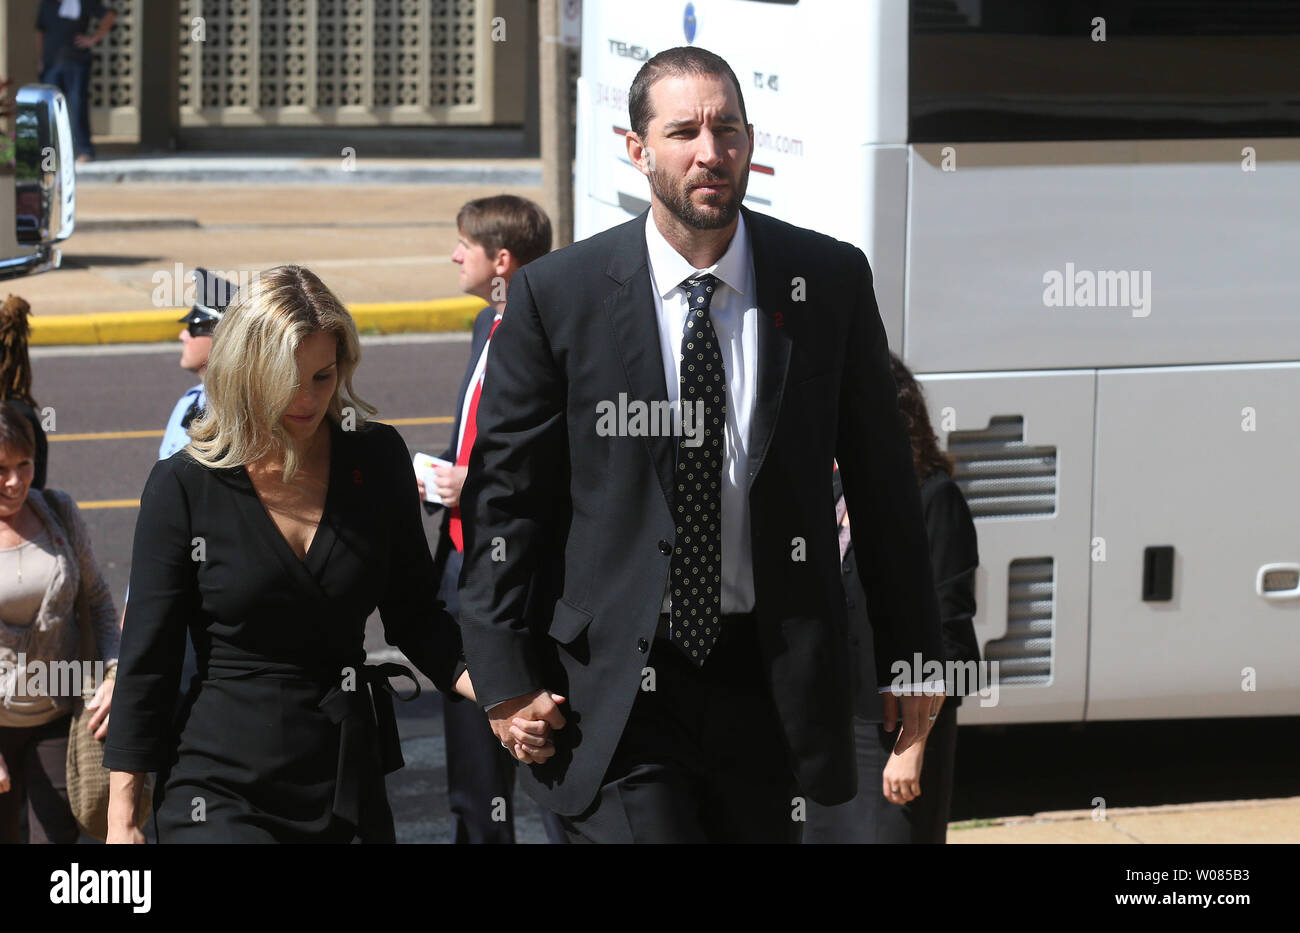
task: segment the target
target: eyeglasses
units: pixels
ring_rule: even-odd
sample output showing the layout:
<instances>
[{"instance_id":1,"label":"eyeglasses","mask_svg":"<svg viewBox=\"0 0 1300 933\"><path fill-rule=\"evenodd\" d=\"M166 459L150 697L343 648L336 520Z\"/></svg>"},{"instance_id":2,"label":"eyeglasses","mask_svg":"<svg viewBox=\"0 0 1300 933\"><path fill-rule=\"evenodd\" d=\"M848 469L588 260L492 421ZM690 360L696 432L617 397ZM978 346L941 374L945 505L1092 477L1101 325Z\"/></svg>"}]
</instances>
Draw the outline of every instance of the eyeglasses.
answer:
<instances>
[{"instance_id":1,"label":"eyeglasses","mask_svg":"<svg viewBox=\"0 0 1300 933\"><path fill-rule=\"evenodd\" d=\"M217 322L208 321L190 321L187 326L188 333L192 337L212 336Z\"/></svg>"}]
</instances>

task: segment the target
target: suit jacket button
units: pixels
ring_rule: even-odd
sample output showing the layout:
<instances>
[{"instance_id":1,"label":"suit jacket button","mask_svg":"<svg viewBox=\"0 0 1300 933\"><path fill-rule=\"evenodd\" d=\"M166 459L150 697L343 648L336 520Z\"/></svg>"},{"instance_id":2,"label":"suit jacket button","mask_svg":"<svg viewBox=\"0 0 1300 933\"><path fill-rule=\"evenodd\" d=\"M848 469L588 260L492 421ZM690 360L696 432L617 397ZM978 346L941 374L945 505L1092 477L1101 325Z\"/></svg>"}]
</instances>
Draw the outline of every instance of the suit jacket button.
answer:
<instances>
[{"instance_id":1,"label":"suit jacket button","mask_svg":"<svg viewBox=\"0 0 1300 933\"><path fill-rule=\"evenodd\" d=\"M670 555L672 551L672 546L665 540L660 540L658 543L658 548L661 554L666 555Z\"/></svg>"},{"instance_id":2,"label":"suit jacket button","mask_svg":"<svg viewBox=\"0 0 1300 933\"><path fill-rule=\"evenodd\" d=\"M637 644L638 650L642 653L646 653L649 647L648 642L645 638L640 638Z\"/></svg>"}]
</instances>

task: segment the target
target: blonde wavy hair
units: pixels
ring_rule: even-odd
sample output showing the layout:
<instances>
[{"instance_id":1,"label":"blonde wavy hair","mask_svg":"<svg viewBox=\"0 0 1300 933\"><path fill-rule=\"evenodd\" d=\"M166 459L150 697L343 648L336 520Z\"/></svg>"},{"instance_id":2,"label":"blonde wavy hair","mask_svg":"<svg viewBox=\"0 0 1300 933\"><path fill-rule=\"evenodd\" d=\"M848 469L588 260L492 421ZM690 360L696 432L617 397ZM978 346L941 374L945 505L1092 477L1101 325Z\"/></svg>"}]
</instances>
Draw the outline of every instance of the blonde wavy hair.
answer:
<instances>
[{"instance_id":1,"label":"blonde wavy hair","mask_svg":"<svg viewBox=\"0 0 1300 933\"><path fill-rule=\"evenodd\" d=\"M304 338L321 331L336 336L338 380L325 417L341 424L344 408L351 408L358 427L378 410L357 396L351 380L361 358L360 344L354 320L336 296L309 269L286 264L256 274L248 288L242 289L215 329L205 379L206 402L203 414L190 423L188 451L197 462L214 469L245 466L272 454L283 458L283 480L290 483L302 464L293 440L281 423L299 387L296 353Z\"/></svg>"}]
</instances>

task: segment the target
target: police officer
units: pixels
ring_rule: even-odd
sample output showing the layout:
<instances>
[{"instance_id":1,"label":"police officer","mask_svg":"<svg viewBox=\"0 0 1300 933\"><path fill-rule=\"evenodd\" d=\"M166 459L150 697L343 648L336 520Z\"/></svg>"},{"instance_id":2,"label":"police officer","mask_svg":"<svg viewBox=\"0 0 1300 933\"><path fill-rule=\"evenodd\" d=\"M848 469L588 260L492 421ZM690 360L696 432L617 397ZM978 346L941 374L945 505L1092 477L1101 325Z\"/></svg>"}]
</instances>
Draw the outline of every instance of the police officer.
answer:
<instances>
[{"instance_id":1,"label":"police officer","mask_svg":"<svg viewBox=\"0 0 1300 933\"><path fill-rule=\"evenodd\" d=\"M233 301L238 287L202 268L196 268L193 272L196 286L195 304L179 322L188 325L179 335L182 344L181 367L193 373L200 379L200 383L183 394L171 413L159 450L159 459L166 459L189 442L187 430L190 424L203 410L205 399L204 387L202 381L207 365L212 343L212 334L223 313Z\"/></svg>"},{"instance_id":2,"label":"police officer","mask_svg":"<svg viewBox=\"0 0 1300 933\"><path fill-rule=\"evenodd\" d=\"M205 396L202 379L206 369L211 348L213 331L238 290L236 286L202 268L196 268L193 273L196 287L195 302L190 311L178 321L188 326L178 335L182 343L181 367L195 374L200 380L199 384L184 393L174 407L167 423L159 450L159 459L166 459L184 447L190 441L187 431L190 424L203 411ZM183 685L196 670L194 650L187 633L187 644L182 676ZM129 586L124 597L120 624L124 623Z\"/></svg>"}]
</instances>

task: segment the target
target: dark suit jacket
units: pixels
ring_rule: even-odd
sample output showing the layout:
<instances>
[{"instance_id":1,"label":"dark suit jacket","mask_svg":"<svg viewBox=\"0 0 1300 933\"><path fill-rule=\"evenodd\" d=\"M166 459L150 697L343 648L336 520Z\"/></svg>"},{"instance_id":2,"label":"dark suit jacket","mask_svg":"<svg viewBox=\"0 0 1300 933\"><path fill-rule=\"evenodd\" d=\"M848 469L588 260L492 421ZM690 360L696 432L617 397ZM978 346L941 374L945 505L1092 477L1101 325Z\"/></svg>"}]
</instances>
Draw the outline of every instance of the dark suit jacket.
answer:
<instances>
[{"instance_id":1,"label":"dark suit jacket","mask_svg":"<svg viewBox=\"0 0 1300 933\"><path fill-rule=\"evenodd\" d=\"M979 662L979 649L973 626L975 574L978 565L977 534L969 508L959 487L945 472L936 469L922 483L920 493L940 609L942 639L946 660ZM876 723L883 721L883 700L878 688L891 684L896 677L884 660L894 656L883 627L872 626L867 610L867 602L854 548L850 543L842 563L857 686L855 708L857 718ZM949 682L947 705L959 706L962 698L953 694L955 685ZM837 473L833 483L833 500L838 501L842 487Z\"/></svg>"},{"instance_id":2,"label":"dark suit jacket","mask_svg":"<svg viewBox=\"0 0 1300 933\"><path fill-rule=\"evenodd\" d=\"M460 428L461 416L466 396L476 363L487 341L495 315L493 307L489 305L482 308L475 319L469 359L459 388L450 437L447 448L437 456L454 463L457 457L456 446ZM448 556L454 549L449 533L450 510L440 505L424 501L423 506L426 514L441 513L434 559L437 579L441 580ZM442 594L445 601L448 594Z\"/></svg>"},{"instance_id":3,"label":"dark suit jacket","mask_svg":"<svg viewBox=\"0 0 1300 933\"><path fill-rule=\"evenodd\" d=\"M645 241L645 215L530 263L514 276L479 407L478 434L462 496L467 541L460 588L462 633L471 676L483 707L545 687L566 696L568 726L556 733L557 754L546 763L524 768L523 783L544 806L570 816L587 808L599 787L640 685L666 586L673 540L674 437L598 436L597 405L626 393L633 400L663 401L667 393ZM844 802L856 793L848 632L831 490L832 462L838 458L851 512L871 534L858 541L872 619L887 630L899 656L941 659L938 611L910 446L903 427L868 263L860 249L743 208L752 246L759 307L757 385L750 431L750 507L755 609L764 665L800 791L823 805ZM552 552L563 557L562 590L551 614L528 614L529 583Z\"/></svg>"}]
</instances>

